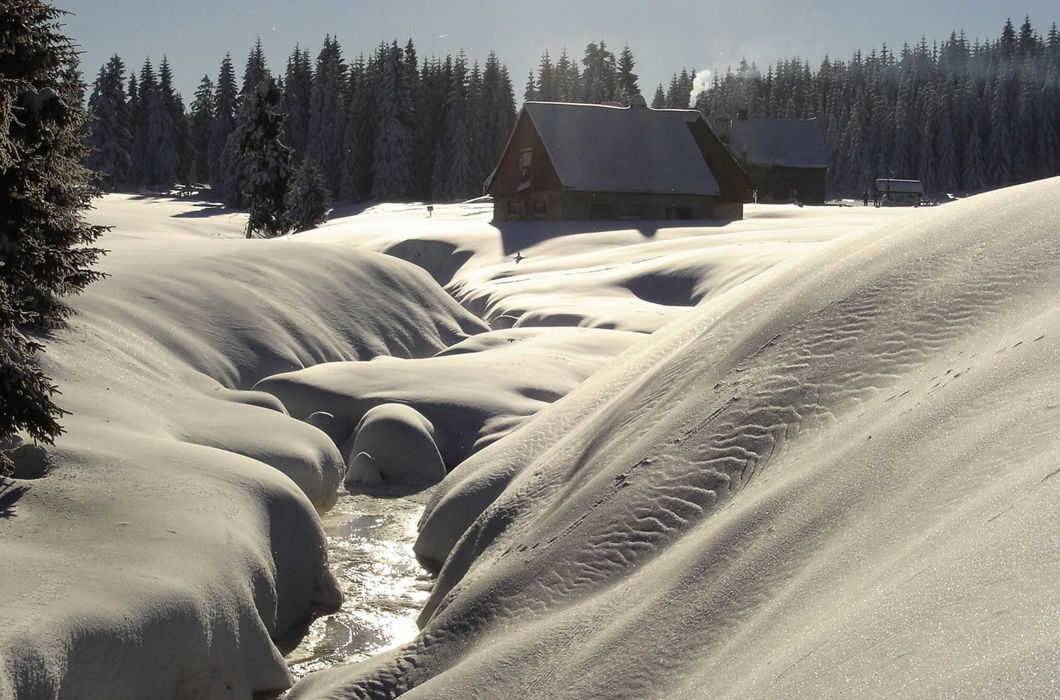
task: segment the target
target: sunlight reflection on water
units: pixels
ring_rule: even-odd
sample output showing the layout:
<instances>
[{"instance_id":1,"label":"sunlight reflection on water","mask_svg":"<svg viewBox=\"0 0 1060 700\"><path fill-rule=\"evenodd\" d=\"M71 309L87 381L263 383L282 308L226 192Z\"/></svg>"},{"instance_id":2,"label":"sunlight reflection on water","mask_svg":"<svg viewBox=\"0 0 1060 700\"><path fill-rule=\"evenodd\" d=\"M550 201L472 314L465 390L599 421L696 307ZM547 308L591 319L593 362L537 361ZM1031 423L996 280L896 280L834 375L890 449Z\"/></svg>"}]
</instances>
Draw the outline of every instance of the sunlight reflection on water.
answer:
<instances>
[{"instance_id":1,"label":"sunlight reflection on water","mask_svg":"<svg viewBox=\"0 0 1060 700\"><path fill-rule=\"evenodd\" d=\"M430 591L432 580L417 562L412 550L418 520L424 505L408 498L379 498L361 494L344 493L322 520L328 538L330 566L344 592L345 600L339 612L314 620L300 645L286 656L292 675L299 678L312 671L340 664L363 660L383 650L412 639L418 631L415 620Z\"/></svg>"}]
</instances>

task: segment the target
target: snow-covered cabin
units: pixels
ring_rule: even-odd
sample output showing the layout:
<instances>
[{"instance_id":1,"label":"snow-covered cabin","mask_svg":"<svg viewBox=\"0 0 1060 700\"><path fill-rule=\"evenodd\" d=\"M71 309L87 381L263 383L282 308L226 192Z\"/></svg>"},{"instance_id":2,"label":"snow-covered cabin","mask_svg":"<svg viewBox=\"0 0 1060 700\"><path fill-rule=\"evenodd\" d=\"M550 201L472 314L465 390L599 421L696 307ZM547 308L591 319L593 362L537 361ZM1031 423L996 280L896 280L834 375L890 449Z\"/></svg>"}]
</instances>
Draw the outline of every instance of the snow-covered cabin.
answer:
<instances>
[{"instance_id":1,"label":"snow-covered cabin","mask_svg":"<svg viewBox=\"0 0 1060 700\"><path fill-rule=\"evenodd\" d=\"M828 159L822 126L818 120L770 119L745 119L742 115L735 120L715 115L711 120L718 135L726 135L730 150L754 181L758 202L784 202L798 200L806 204L823 204L825 200Z\"/></svg>"},{"instance_id":2,"label":"snow-covered cabin","mask_svg":"<svg viewBox=\"0 0 1060 700\"><path fill-rule=\"evenodd\" d=\"M629 107L569 103L525 102L496 169L486 181L486 190L494 198L494 220L579 220L740 219L753 188L749 177L715 135L701 114L694 110L657 110L648 108L642 96L636 96Z\"/></svg>"}]
</instances>

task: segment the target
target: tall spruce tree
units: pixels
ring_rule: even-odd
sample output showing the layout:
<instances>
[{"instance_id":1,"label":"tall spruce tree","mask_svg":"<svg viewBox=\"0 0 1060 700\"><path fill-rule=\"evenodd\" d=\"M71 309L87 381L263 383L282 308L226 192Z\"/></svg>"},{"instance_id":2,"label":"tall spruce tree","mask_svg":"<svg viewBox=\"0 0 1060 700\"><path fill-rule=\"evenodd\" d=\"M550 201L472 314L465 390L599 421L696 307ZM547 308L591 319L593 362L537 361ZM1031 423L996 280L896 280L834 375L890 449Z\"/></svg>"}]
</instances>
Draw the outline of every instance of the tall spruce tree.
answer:
<instances>
[{"instance_id":1,"label":"tall spruce tree","mask_svg":"<svg viewBox=\"0 0 1060 700\"><path fill-rule=\"evenodd\" d=\"M263 48L260 37L258 38L251 50L246 61L242 85L239 93L241 97L246 96L256 89L261 82L270 77L267 67Z\"/></svg>"},{"instance_id":2,"label":"tall spruce tree","mask_svg":"<svg viewBox=\"0 0 1060 700\"><path fill-rule=\"evenodd\" d=\"M135 89L130 88L130 119L132 139L131 157L132 161L132 181L139 185L146 185L153 180L153 150L148 131L149 127L151 106L156 97L157 85L153 67L148 56L141 69Z\"/></svg>"},{"instance_id":3,"label":"tall spruce tree","mask_svg":"<svg viewBox=\"0 0 1060 700\"><path fill-rule=\"evenodd\" d=\"M214 116L208 144L208 162L211 186L222 200L225 196L225 179L223 161L228 139L235 126L238 96L235 74L230 54L225 54L219 70L214 102Z\"/></svg>"},{"instance_id":4,"label":"tall spruce tree","mask_svg":"<svg viewBox=\"0 0 1060 700\"><path fill-rule=\"evenodd\" d=\"M215 117L215 87L208 75L204 75L200 82L191 105L188 120L188 148L190 160L190 166L188 174L188 183L192 184L209 182L211 178L209 155L209 144L212 127Z\"/></svg>"},{"instance_id":5,"label":"tall spruce tree","mask_svg":"<svg viewBox=\"0 0 1060 700\"><path fill-rule=\"evenodd\" d=\"M616 99L624 104L628 104L631 98L639 93L638 76L633 70L635 63L632 51L627 43L619 56L617 66L617 84Z\"/></svg>"},{"instance_id":6,"label":"tall spruce tree","mask_svg":"<svg viewBox=\"0 0 1060 700\"><path fill-rule=\"evenodd\" d=\"M444 62L436 58L425 60L420 75L417 102L419 117L415 123L415 162L416 197L428 201L432 196L432 176L434 171L435 159L438 153L437 146L442 137L446 114L446 107L452 71L452 58L448 55Z\"/></svg>"},{"instance_id":7,"label":"tall spruce tree","mask_svg":"<svg viewBox=\"0 0 1060 700\"><path fill-rule=\"evenodd\" d=\"M78 291L101 275L91 268L103 251L91 246L104 229L86 224L82 217L96 192L89 186L90 173L81 165L86 154L83 139L82 83L75 81L78 52L69 39L58 32L62 12L39 0L7 0L0 16L0 45L3 49L0 89L0 389L0 444L9 443L20 431L36 442L51 443L62 431L59 421L63 411L52 401L56 389L34 358L43 349L32 330L59 321L71 312L61 297ZM12 462L0 449L0 474L11 474Z\"/></svg>"},{"instance_id":8,"label":"tall spruce tree","mask_svg":"<svg viewBox=\"0 0 1060 700\"><path fill-rule=\"evenodd\" d=\"M338 40L330 35L325 37L324 44L317 58L315 74L311 89L307 143L307 153L320 170L330 191L338 191L341 184L343 155L341 147L344 137L346 108L347 70Z\"/></svg>"},{"instance_id":9,"label":"tall spruce tree","mask_svg":"<svg viewBox=\"0 0 1060 700\"><path fill-rule=\"evenodd\" d=\"M412 166L413 142L411 126L412 109L410 89L405 80L406 74L403 64L403 53L395 40L390 46L384 44L380 49L382 65L381 81L376 113L376 132L374 140L371 199L378 201L386 200L399 201L406 199L413 189L413 170Z\"/></svg>"},{"instance_id":10,"label":"tall spruce tree","mask_svg":"<svg viewBox=\"0 0 1060 700\"><path fill-rule=\"evenodd\" d=\"M581 102L581 80L577 62L570 59L566 47L563 47L555 66L555 77L558 87L558 100L562 102Z\"/></svg>"},{"instance_id":11,"label":"tall spruce tree","mask_svg":"<svg viewBox=\"0 0 1060 700\"><path fill-rule=\"evenodd\" d=\"M371 88L363 57L359 57L348 68L347 104L340 148L341 152L341 174L337 198L345 201L354 202L361 201L364 184L367 180L366 153L362 139L365 126L360 119L368 112Z\"/></svg>"},{"instance_id":12,"label":"tall spruce tree","mask_svg":"<svg viewBox=\"0 0 1060 700\"><path fill-rule=\"evenodd\" d=\"M235 156L246 167L245 174L244 196L249 213L245 234L249 238L258 235L269 237L282 235L288 231L287 196L291 183L290 149L281 143L284 116L279 109L283 95L272 78L267 75L256 87L244 96L236 127L229 139L235 146Z\"/></svg>"},{"instance_id":13,"label":"tall spruce tree","mask_svg":"<svg viewBox=\"0 0 1060 700\"><path fill-rule=\"evenodd\" d=\"M478 113L474 155L474 178L480 187L496 166L515 124L515 110L513 89L506 69L500 62L495 52L489 52L482 75L481 88L474 108Z\"/></svg>"},{"instance_id":14,"label":"tall spruce tree","mask_svg":"<svg viewBox=\"0 0 1060 700\"><path fill-rule=\"evenodd\" d=\"M585 101L592 103L614 102L616 97L618 83L616 61L614 54L608 50L604 41L598 43L592 42L587 45L584 56L582 60L583 68L581 75L582 83L582 96ZM687 98L684 105L687 106Z\"/></svg>"},{"instance_id":15,"label":"tall spruce tree","mask_svg":"<svg viewBox=\"0 0 1060 700\"><path fill-rule=\"evenodd\" d=\"M249 154L240 147L240 137L236 133L241 123L245 126L246 122L244 106L250 96L256 95L258 86L266 84L278 90L265 64L264 53L259 38L250 52L245 66L243 84L237 102L239 106L236 118L236 125L228 138L221 160L220 177L222 182L223 202L230 208L247 209L252 205L249 193L250 179L258 174L257 164Z\"/></svg>"},{"instance_id":16,"label":"tall spruce tree","mask_svg":"<svg viewBox=\"0 0 1060 700\"><path fill-rule=\"evenodd\" d=\"M173 84L173 76L167 57L163 56L159 71L159 87L162 103L169 116L176 159L174 169L175 181L187 183L189 179L188 175L191 168L191 153L189 149L189 138L187 118L183 101Z\"/></svg>"},{"instance_id":17,"label":"tall spruce tree","mask_svg":"<svg viewBox=\"0 0 1060 700\"><path fill-rule=\"evenodd\" d=\"M132 164L131 157L132 135L130 131L128 105L125 90L125 67L121 58L115 54L100 70L88 102L88 142L89 154L85 163L89 169L98 173L99 181L105 188L113 190L128 181Z\"/></svg>"},{"instance_id":18,"label":"tall spruce tree","mask_svg":"<svg viewBox=\"0 0 1060 700\"><path fill-rule=\"evenodd\" d=\"M284 110L288 116L285 122L285 143L292 148L294 158L300 162L306 153L310 124L310 97L313 87L313 67L308 51L296 46L288 60L284 80Z\"/></svg>"},{"instance_id":19,"label":"tall spruce tree","mask_svg":"<svg viewBox=\"0 0 1060 700\"><path fill-rule=\"evenodd\" d=\"M666 97L661 83L657 85L657 87L651 105L652 109L661 109L666 107Z\"/></svg>"},{"instance_id":20,"label":"tall spruce tree","mask_svg":"<svg viewBox=\"0 0 1060 700\"><path fill-rule=\"evenodd\" d=\"M465 56L462 51L453 63L452 76L447 103L445 123L434 161L433 189L432 198L441 201L451 201L465 198L473 186L471 139L471 107L468 91L468 76Z\"/></svg>"}]
</instances>

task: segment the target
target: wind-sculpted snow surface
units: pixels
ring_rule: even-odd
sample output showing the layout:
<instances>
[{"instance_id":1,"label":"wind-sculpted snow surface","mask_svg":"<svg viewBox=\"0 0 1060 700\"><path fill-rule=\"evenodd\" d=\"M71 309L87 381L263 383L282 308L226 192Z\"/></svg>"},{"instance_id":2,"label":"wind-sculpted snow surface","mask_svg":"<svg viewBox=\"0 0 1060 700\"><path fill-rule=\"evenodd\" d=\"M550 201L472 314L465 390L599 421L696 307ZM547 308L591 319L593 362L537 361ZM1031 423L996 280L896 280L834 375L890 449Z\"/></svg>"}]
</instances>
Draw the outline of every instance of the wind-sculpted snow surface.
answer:
<instances>
[{"instance_id":1,"label":"wind-sculpted snow surface","mask_svg":"<svg viewBox=\"0 0 1060 700\"><path fill-rule=\"evenodd\" d=\"M444 463L451 468L479 449L516 429L543 407L565 395L615 356L645 339L644 334L577 328L533 328L486 332L453 345L433 357L405 360L382 356L367 362L333 362L271 376L258 383L255 388L276 395L293 417L304 418L318 411L328 411L337 421L336 433L350 438L337 440L348 463L356 454L353 450L354 428L369 409L389 402L409 405L424 415L434 427L434 437Z\"/></svg>"},{"instance_id":2,"label":"wind-sculpted snow surface","mask_svg":"<svg viewBox=\"0 0 1060 700\"><path fill-rule=\"evenodd\" d=\"M526 697L811 697L1051 696L1060 682L1060 478L1060 369L1060 181L1052 180L972 198L868 233L851 235L707 300L507 437L476 454L442 481L422 521L417 554L442 566L415 642L364 664L314 674L297 686L293 696Z\"/></svg>"},{"instance_id":3,"label":"wind-sculpted snow surface","mask_svg":"<svg viewBox=\"0 0 1060 700\"><path fill-rule=\"evenodd\" d=\"M576 326L652 332L688 313L690 307L732 289L774 265L830 239L902 215L899 210L850 207L747 206L745 220L723 224L719 222L489 222L490 205L437 206L430 220L421 205L381 205L353 217L337 218L321 228L298 237L345 247L358 247L386 253L423 266L467 308L495 328Z\"/></svg>"},{"instance_id":4,"label":"wind-sculpted snow surface","mask_svg":"<svg viewBox=\"0 0 1060 700\"><path fill-rule=\"evenodd\" d=\"M276 643L314 614L337 606L342 598L327 567L324 535L314 510L333 503L346 466L326 434L286 415L275 397L247 389L262 376L319 362L364 359L376 354L429 355L486 327L457 306L422 270L387 256L286 241L223 240L240 228L199 221L197 237L167 229L164 236L136 231L138 222L150 230L155 222L126 200L120 228L103 239L112 250L101 265L110 276L71 301L77 313L48 339L44 368L60 387L66 434L48 450L23 445L15 454L16 477L0 484L0 697L185 698L242 697L285 689L292 680ZM104 200L97 215L104 224L113 201Z\"/></svg>"}]
</instances>

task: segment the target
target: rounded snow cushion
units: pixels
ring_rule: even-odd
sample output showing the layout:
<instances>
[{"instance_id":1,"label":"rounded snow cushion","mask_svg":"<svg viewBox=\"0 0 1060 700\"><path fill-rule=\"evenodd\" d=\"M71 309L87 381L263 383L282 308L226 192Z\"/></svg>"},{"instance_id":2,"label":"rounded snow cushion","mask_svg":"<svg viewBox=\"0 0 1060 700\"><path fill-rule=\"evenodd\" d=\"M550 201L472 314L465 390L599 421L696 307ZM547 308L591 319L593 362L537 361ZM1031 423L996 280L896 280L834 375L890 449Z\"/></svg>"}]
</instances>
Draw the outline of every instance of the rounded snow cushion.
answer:
<instances>
[{"instance_id":1,"label":"rounded snow cushion","mask_svg":"<svg viewBox=\"0 0 1060 700\"><path fill-rule=\"evenodd\" d=\"M426 482L435 483L445 476L446 470L433 436L434 428L430 421L413 408L402 404L382 404L367 411L357 426L345 483L378 483L382 481Z\"/></svg>"}]
</instances>

